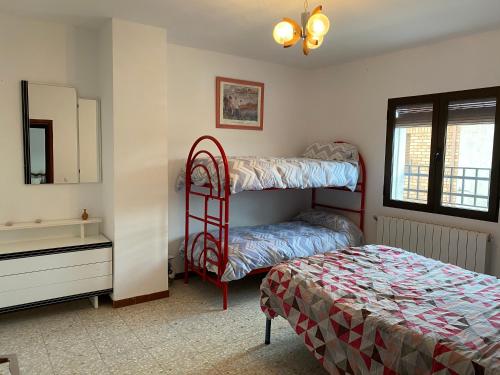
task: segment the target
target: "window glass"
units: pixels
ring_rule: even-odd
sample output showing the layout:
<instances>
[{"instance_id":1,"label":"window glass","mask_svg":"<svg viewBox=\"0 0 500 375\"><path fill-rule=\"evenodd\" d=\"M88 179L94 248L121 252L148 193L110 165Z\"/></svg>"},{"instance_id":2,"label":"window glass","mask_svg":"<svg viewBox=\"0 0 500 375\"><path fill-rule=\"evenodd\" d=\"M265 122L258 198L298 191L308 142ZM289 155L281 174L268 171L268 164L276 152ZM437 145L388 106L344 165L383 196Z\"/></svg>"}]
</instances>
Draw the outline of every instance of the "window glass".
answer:
<instances>
[{"instance_id":1,"label":"window glass","mask_svg":"<svg viewBox=\"0 0 500 375\"><path fill-rule=\"evenodd\" d=\"M446 130L445 155L444 163L441 202L443 206L480 211L488 211L489 205L489 195L495 122L496 98L484 99L456 101L450 102L448 106L448 118Z\"/></svg>"},{"instance_id":2,"label":"window glass","mask_svg":"<svg viewBox=\"0 0 500 375\"><path fill-rule=\"evenodd\" d=\"M31 170L31 184L42 184L47 183L46 178L47 173L46 146L46 133L44 128L30 127L29 138L30 136L30 144L29 142L31 162L30 164Z\"/></svg>"},{"instance_id":3,"label":"window glass","mask_svg":"<svg viewBox=\"0 0 500 375\"><path fill-rule=\"evenodd\" d=\"M391 199L401 201L413 202L426 204L428 200L428 190L431 144L432 134L433 105L432 103L400 106L396 107L393 149L392 174L391 187Z\"/></svg>"}]
</instances>

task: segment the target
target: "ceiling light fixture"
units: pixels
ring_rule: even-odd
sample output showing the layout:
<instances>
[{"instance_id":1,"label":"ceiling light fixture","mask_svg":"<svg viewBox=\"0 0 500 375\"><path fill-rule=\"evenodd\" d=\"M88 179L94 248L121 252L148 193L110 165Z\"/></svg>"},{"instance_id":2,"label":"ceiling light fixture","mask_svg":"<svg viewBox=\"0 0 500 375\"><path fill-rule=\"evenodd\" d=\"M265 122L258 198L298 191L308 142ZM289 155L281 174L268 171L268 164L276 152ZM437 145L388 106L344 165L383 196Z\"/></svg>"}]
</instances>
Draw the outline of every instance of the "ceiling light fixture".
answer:
<instances>
[{"instance_id":1,"label":"ceiling light fixture","mask_svg":"<svg viewBox=\"0 0 500 375\"><path fill-rule=\"evenodd\" d=\"M304 1L304 11L301 15L301 20L302 26L292 19L288 18L283 18L274 28L273 33L273 37L276 42L286 48L293 46L302 38L303 54L308 55L311 50L320 47L323 42L324 37L330 29L330 22L327 16L322 13L322 6L317 6L310 14L308 10L308 1Z\"/></svg>"}]
</instances>

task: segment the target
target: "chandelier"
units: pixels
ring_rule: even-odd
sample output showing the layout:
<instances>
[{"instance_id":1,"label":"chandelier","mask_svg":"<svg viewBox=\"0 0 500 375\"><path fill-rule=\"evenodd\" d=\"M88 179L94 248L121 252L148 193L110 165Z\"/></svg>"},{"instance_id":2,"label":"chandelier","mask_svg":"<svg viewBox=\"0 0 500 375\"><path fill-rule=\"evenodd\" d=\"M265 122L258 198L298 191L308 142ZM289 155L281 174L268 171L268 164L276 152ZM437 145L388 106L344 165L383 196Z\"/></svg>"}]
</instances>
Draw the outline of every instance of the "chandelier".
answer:
<instances>
[{"instance_id":1,"label":"chandelier","mask_svg":"<svg viewBox=\"0 0 500 375\"><path fill-rule=\"evenodd\" d=\"M324 37L328 32L330 25L328 17L322 13L322 5L317 6L312 12L308 12L308 1L304 1L304 11L301 15L301 25L292 19L288 18L285 18L274 27L273 34L274 40L285 48L293 46L302 38L302 48L304 55L308 55L310 50L318 48L323 42Z\"/></svg>"}]
</instances>

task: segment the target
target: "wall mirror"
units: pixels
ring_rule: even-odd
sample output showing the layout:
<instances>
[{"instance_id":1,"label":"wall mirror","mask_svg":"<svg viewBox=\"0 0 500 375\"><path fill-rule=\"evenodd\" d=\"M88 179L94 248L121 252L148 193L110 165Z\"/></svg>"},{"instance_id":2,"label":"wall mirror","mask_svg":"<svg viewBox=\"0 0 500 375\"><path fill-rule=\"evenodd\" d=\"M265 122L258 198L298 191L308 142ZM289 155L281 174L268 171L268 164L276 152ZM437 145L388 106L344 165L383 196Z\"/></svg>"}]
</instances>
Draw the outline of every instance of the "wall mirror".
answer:
<instances>
[{"instance_id":1,"label":"wall mirror","mask_svg":"<svg viewBox=\"0 0 500 375\"><path fill-rule=\"evenodd\" d=\"M58 184L81 183L94 183L101 181L100 140L99 107L98 100L78 98L76 89L71 87L21 81L25 171L25 184Z\"/></svg>"}]
</instances>

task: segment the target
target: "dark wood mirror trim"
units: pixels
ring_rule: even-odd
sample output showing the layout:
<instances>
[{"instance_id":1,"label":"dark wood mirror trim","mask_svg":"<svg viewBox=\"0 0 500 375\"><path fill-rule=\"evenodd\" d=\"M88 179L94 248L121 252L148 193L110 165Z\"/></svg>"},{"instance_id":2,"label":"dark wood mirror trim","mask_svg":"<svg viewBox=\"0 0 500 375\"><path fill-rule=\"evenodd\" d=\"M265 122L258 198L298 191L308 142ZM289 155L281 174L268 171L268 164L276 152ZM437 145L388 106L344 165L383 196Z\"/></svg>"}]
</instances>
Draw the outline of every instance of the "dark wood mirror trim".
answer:
<instances>
[{"instance_id":1,"label":"dark wood mirror trim","mask_svg":"<svg viewBox=\"0 0 500 375\"><path fill-rule=\"evenodd\" d=\"M46 180L45 184L54 184L54 168L53 145L53 120L37 119L29 119L30 127L30 133L33 128L41 129L44 131L45 147L45 167L46 175L45 173ZM30 181L31 179L31 169L30 171Z\"/></svg>"},{"instance_id":2,"label":"dark wood mirror trim","mask_svg":"<svg viewBox=\"0 0 500 375\"><path fill-rule=\"evenodd\" d=\"M21 84L22 113L23 131L23 138L24 160L24 179L25 184L31 184L31 174L30 151L30 131L29 108L29 102L28 81L22 79Z\"/></svg>"}]
</instances>

